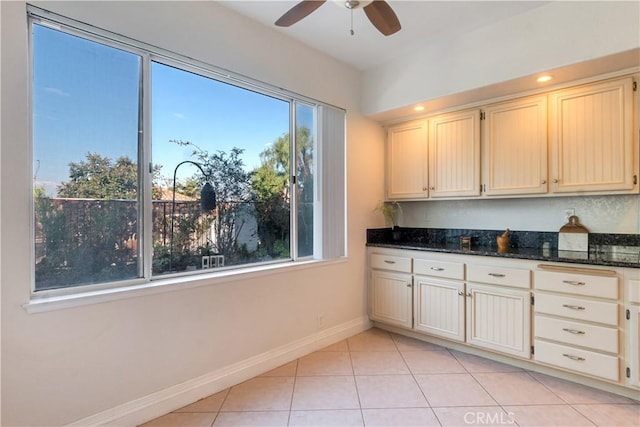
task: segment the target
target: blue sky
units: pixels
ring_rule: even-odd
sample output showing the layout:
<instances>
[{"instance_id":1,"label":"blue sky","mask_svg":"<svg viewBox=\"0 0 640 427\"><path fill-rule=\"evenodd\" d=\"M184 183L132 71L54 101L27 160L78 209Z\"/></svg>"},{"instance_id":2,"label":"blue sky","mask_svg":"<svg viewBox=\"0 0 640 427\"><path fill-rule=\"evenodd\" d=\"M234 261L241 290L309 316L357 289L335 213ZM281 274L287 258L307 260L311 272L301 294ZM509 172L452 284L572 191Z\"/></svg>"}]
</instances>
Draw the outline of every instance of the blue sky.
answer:
<instances>
[{"instance_id":1,"label":"blue sky","mask_svg":"<svg viewBox=\"0 0 640 427\"><path fill-rule=\"evenodd\" d=\"M87 152L95 152L113 159L125 155L137 160L139 73L142 58L134 54L92 42L42 26L34 25L33 135L34 141L34 173L37 185L44 185L48 194L53 195L56 184L68 180L68 163L83 161ZM190 141L211 153L220 150L228 152L232 147L245 148L243 159L248 171L259 165L259 154L271 143L289 131L289 103L158 63L152 63L152 162L163 166L162 175L171 178L175 165L190 158L191 149L170 143L174 139ZM179 169L179 177L191 176L198 171L186 166ZM311 117L302 117L305 122L310 123Z\"/></svg>"}]
</instances>

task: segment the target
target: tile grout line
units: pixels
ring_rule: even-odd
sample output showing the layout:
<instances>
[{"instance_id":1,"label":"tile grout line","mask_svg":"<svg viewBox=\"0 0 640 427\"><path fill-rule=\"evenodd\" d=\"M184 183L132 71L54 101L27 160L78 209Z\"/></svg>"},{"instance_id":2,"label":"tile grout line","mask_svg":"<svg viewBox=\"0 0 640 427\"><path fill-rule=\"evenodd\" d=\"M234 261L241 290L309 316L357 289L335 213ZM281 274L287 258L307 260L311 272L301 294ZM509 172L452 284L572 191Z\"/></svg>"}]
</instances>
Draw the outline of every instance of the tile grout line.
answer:
<instances>
[{"instance_id":1,"label":"tile grout line","mask_svg":"<svg viewBox=\"0 0 640 427\"><path fill-rule=\"evenodd\" d=\"M228 387L226 390L226 392L220 406L216 412L215 416L211 424L211 427L213 427L219 416L223 406L227 399L227 398L229 395L232 387Z\"/></svg>"},{"instance_id":2,"label":"tile grout line","mask_svg":"<svg viewBox=\"0 0 640 427\"><path fill-rule=\"evenodd\" d=\"M352 354L351 348L349 344L349 340L347 337L346 342L347 350L349 355L349 359L351 367L352 377L358 401L359 410L362 423L363 426L365 426L364 412L362 406L358 385L356 379L355 371L353 363Z\"/></svg>"},{"instance_id":3,"label":"tile grout line","mask_svg":"<svg viewBox=\"0 0 640 427\"><path fill-rule=\"evenodd\" d=\"M291 397L288 414L287 423L288 427L291 423L291 417L293 409L293 402L295 394L296 387L298 376L298 371L300 358L295 359L295 368L293 378L293 383Z\"/></svg>"},{"instance_id":4,"label":"tile grout line","mask_svg":"<svg viewBox=\"0 0 640 427\"><path fill-rule=\"evenodd\" d=\"M415 377L416 374L412 371L409 365L406 360L405 356L398 346L397 342L392 334L390 334L392 340L398 351L414 382L420 391L425 400L427 404L429 409L435 418L435 419L441 427L443 426L442 422L434 410L432 405L426 395L424 391Z\"/></svg>"},{"instance_id":5,"label":"tile grout line","mask_svg":"<svg viewBox=\"0 0 640 427\"><path fill-rule=\"evenodd\" d=\"M505 409L503 405L499 403L495 396L492 395L473 374L462 362L458 357L448 349L446 350L456 359L469 375L473 380L475 382L479 385L481 389L485 391L487 394L505 414L509 415L509 412ZM517 423L514 419L514 423L518 424Z\"/></svg>"}]
</instances>

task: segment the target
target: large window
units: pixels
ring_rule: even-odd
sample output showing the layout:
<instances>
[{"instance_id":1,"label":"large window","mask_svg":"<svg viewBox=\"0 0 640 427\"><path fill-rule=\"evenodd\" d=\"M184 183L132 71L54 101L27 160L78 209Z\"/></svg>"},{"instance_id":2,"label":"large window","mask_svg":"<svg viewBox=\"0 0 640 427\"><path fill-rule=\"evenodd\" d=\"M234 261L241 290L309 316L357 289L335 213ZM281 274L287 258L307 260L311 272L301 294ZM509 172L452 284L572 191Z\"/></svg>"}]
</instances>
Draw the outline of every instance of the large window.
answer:
<instances>
[{"instance_id":1,"label":"large window","mask_svg":"<svg viewBox=\"0 0 640 427\"><path fill-rule=\"evenodd\" d=\"M212 67L93 29L60 17L42 19L36 8L30 9L32 53L34 244L35 292L82 286L119 286L172 276L205 273L273 263L344 256L344 226L344 205L344 111L237 76L223 75Z\"/></svg>"}]
</instances>

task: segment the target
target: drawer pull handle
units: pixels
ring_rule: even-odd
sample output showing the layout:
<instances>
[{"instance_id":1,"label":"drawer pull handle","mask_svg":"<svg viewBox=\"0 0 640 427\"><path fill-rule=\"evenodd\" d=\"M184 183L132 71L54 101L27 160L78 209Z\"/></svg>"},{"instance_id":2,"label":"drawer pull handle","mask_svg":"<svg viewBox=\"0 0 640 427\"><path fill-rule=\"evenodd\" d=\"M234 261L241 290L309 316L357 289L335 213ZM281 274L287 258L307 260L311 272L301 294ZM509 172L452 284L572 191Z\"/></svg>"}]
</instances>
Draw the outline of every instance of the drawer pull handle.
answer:
<instances>
[{"instance_id":1,"label":"drawer pull handle","mask_svg":"<svg viewBox=\"0 0 640 427\"><path fill-rule=\"evenodd\" d=\"M384 260L385 263L390 264L395 264L395 261L388 260Z\"/></svg>"},{"instance_id":2,"label":"drawer pull handle","mask_svg":"<svg viewBox=\"0 0 640 427\"><path fill-rule=\"evenodd\" d=\"M446 270L444 268L436 267L430 267L431 270L436 271L442 271Z\"/></svg>"},{"instance_id":3,"label":"drawer pull handle","mask_svg":"<svg viewBox=\"0 0 640 427\"><path fill-rule=\"evenodd\" d=\"M563 280L562 283L563 283L575 286L583 286L587 284L584 282L568 280Z\"/></svg>"},{"instance_id":4,"label":"drawer pull handle","mask_svg":"<svg viewBox=\"0 0 640 427\"><path fill-rule=\"evenodd\" d=\"M578 361L582 361L586 360L585 358L573 355L567 354L562 354L563 356L568 358L572 360Z\"/></svg>"},{"instance_id":5,"label":"drawer pull handle","mask_svg":"<svg viewBox=\"0 0 640 427\"><path fill-rule=\"evenodd\" d=\"M489 276L496 277L500 278L505 277L505 274L495 273L488 273Z\"/></svg>"},{"instance_id":6,"label":"drawer pull handle","mask_svg":"<svg viewBox=\"0 0 640 427\"><path fill-rule=\"evenodd\" d=\"M585 310L585 307L573 305L565 304L561 305L566 308L572 309L575 310Z\"/></svg>"},{"instance_id":7,"label":"drawer pull handle","mask_svg":"<svg viewBox=\"0 0 640 427\"><path fill-rule=\"evenodd\" d=\"M580 335L582 335L586 333L583 331L572 329L567 328L563 328L563 331L573 334Z\"/></svg>"}]
</instances>

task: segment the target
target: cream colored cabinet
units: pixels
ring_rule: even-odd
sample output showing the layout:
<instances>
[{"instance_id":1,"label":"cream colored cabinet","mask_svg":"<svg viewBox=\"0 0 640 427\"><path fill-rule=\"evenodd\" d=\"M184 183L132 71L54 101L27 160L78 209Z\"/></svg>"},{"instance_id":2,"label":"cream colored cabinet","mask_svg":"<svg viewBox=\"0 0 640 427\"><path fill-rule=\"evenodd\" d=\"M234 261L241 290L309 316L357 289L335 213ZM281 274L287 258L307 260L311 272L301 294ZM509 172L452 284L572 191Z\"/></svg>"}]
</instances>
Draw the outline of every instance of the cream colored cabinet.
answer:
<instances>
[{"instance_id":1,"label":"cream colored cabinet","mask_svg":"<svg viewBox=\"0 0 640 427\"><path fill-rule=\"evenodd\" d=\"M464 342L465 338L465 285L463 281L464 277L464 264L460 263L414 258L414 306L415 320L414 329L423 332L457 341Z\"/></svg>"},{"instance_id":2,"label":"cream colored cabinet","mask_svg":"<svg viewBox=\"0 0 640 427\"><path fill-rule=\"evenodd\" d=\"M538 194L546 193L548 188L547 141L547 96L541 95L496 104L483 108L483 178L483 191L486 196L495 196Z\"/></svg>"},{"instance_id":3,"label":"cream colored cabinet","mask_svg":"<svg viewBox=\"0 0 640 427\"><path fill-rule=\"evenodd\" d=\"M467 342L477 346L524 358L530 358L530 329L531 297L528 291L474 283L468 282L467 287L467 301L466 305L467 325Z\"/></svg>"},{"instance_id":4,"label":"cream colored cabinet","mask_svg":"<svg viewBox=\"0 0 640 427\"><path fill-rule=\"evenodd\" d=\"M554 92L550 96L550 118L549 129L551 153L550 175L551 181L550 191L554 193L633 193L638 191L638 146L633 128L633 81L631 77L587 85Z\"/></svg>"},{"instance_id":5,"label":"cream colored cabinet","mask_svg":"<svg viewBox=\"0 0 640 427\"><path fill-rule=\"evenodd\" d=\"M475 109L459 112L435 116L429 120L429 193L431 198L480 196L480 111Z\"/></svg>"},{"instance_id":6,"label":"cream colored cabinet","mask_svg":"<svg viewBox=\"0 0 640 427\"><path fill-rule=\"evenodd\" d=\"M534 271L535 301L534 327L535 331L535 359L540 362L585 374L614 381L619 381L619 354L620 348L619 335L619 283L615 271L595 268L560 268L551 266L549 271L543 264L542 269Z\"/></svg>"},{"instance_id":7,"label":"cream colored cabinet","mask_svg":"<svg viewBox=\"0 0 640 427\"><path fill-rule=\"evenodd\" d=\"M422 199L428 197L428 121L422 120L402 124L389 127L387 131L386 154L386 196L388 200L403 200Z\"/></svg>"},{"instance_id":8,"label":"cream colored cabinet","mask_svg":"<svg viewBox=\"0 0 640 427\"><path fill-rule=\"evenodd\" d=\"M640 279L638 280L628 280L626 289L627 301L625 312L626 332L626 357L627 365L625 371L626 380L629 385L633 387L640 388Z\"/></svg>"},{"instance_id":9,"label":"cream colored cabinet","mask_svg":"<svg viewBox=\"0 0 640 427\"><path fill-rule=\"evenodd\" d=\"M413 320L411 258L382 254L371 254L370 261L369 314L371 319L389 324L408 328L412 327Z\"/></svg>"},{"instance_id":10,"label":"cream colored cabinet","mask_svg":"<svg viewBox=\"0 0 640 427\"><path fill-rule=\"evenodd\" d=\"M470 352L489 355L488 351L511 357L514 363L555 369L561 377L576 375L585 377L585 381L597 387L621 386L634 392L640 389L640 269L588 266L562 263L542 264L536 261L370 247L369 252L369 317L379 326L399 333L403 330L413 331L407 334L415 337L421 333L426 340L456 348L468 348Z\"/></svg>"}]
</instances>

